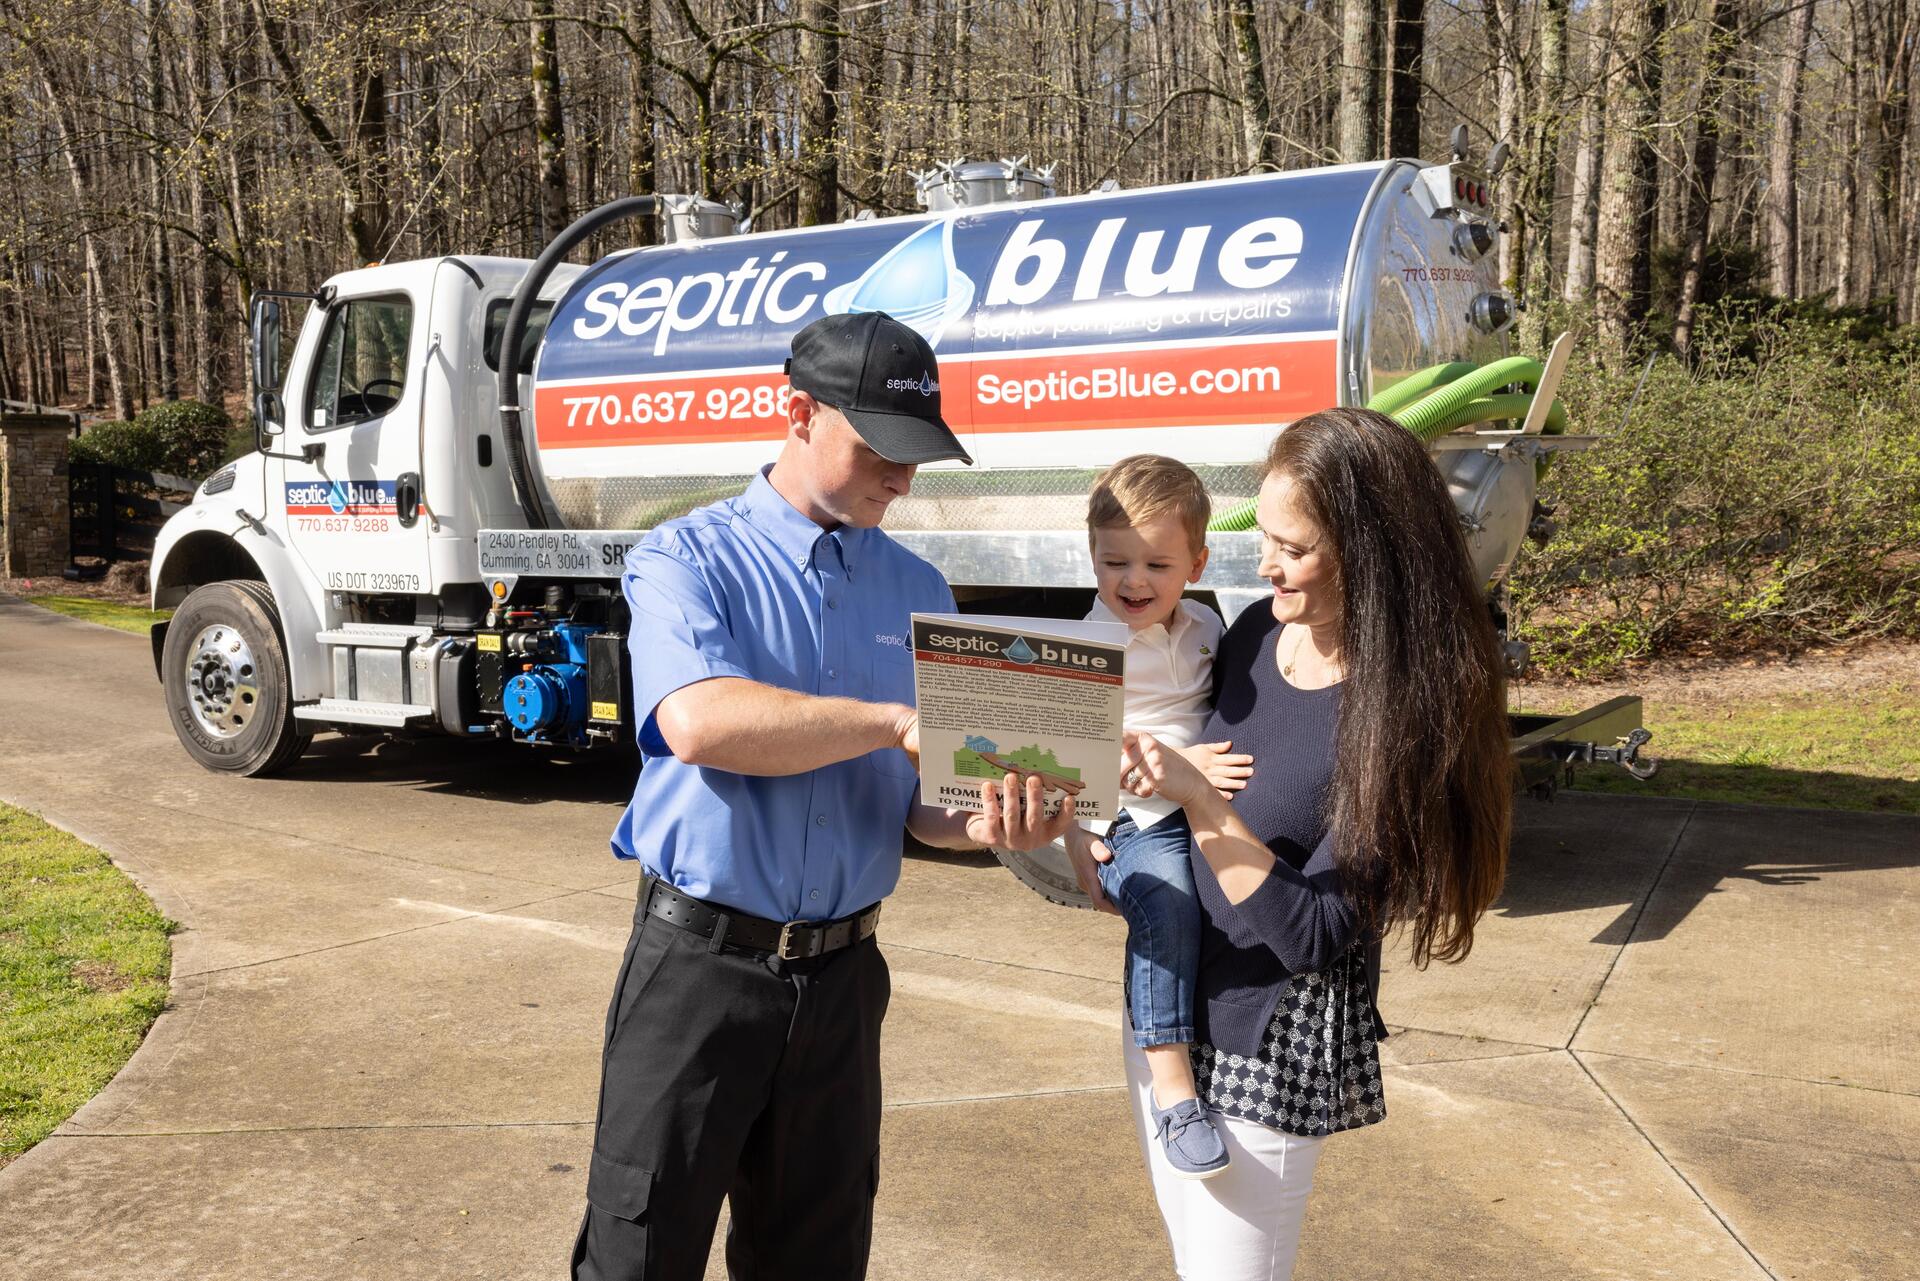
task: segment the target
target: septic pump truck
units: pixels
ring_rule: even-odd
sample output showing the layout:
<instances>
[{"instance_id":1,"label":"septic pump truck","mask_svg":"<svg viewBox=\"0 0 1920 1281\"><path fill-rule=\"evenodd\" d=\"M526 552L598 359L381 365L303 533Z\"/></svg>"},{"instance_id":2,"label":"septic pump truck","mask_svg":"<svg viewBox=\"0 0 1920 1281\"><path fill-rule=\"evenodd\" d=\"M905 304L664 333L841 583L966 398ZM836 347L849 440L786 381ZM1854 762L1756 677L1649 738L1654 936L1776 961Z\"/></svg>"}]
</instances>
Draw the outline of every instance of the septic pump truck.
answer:
<instances>
[{"instance_id":1,"label":"septic pump truck","mask_svg":"<svg viewBox=\"0 0 1920 1281\"><path fill-rule=\"evenodd\" d=\"M1228 619L1264 594L1250 512L1267 443L1287 422L1334 403L1380 407L1422 437L1449 483L1513 673L1525 669L1525 646L1505 636L1506 575L1524 540L1552 534L1535 486L1556 453L1584 446L1550 392L1559 374L1506 350L1513 311L1489 256L1500 232L1486 173L1460 157L1445 165L1396 160L1153 188L1055 197L1051 173L1019 161L945 164L917 177L923 213L745 235L726 206L690 197L629 197L582 216L533 261L464 255L374 266L337 275L313 293L258 292L250 320L256 451L214 472L159 535L152 562L153 605L177 611L153 630L153 653L171 721L186 751L209 769L254 776L285 768L320 730L501 738L545 748L589 749L634 739L626 609L619 582L624 555L653 526L742 489L786 433L784 362L793 333L823 315L882 309L922 333L940 357L945 413L976 465L929 465L890 510L887 531L947 575L964 610L1079 618L1094 593L1084 531L1085 496L1096 471L1130 453L1163 452L1193 465L1216 500L1205 592ZM1515 718L1515 752L1531 782L1544 783L1575 761L1610 761L1644 773L1640 700L1623 697L1568 718ZM657 219L664 243L576 266L563 259L588 236L641 217ZM1079 895L1063 858L1009 859L1029 885L1069 902Z\"/></svg>"}]
</instances>

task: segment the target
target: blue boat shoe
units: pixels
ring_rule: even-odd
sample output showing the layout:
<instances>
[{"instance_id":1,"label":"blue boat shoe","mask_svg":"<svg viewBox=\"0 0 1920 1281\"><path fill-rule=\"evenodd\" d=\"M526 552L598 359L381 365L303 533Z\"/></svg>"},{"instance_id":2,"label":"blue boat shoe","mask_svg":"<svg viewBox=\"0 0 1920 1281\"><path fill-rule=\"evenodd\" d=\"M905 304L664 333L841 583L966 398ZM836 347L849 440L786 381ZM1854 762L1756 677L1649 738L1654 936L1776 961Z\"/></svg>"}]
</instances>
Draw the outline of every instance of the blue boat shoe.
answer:
<instances>
[{"instance_id":1,"label":"blue boat shoe","mask_svg":"<svg viewBox=\"0 0 1920 1281\"><path fill-rule=\"evenodd\" d=\"M1207 1179L1228 1167L1230 1157L1223 1140L1196 1099L1184 1099L1163 1111L1149 1097L1149 1103L1162 1148L1174 1172L1184 1178Z\"/></svg>"}]
</instances>

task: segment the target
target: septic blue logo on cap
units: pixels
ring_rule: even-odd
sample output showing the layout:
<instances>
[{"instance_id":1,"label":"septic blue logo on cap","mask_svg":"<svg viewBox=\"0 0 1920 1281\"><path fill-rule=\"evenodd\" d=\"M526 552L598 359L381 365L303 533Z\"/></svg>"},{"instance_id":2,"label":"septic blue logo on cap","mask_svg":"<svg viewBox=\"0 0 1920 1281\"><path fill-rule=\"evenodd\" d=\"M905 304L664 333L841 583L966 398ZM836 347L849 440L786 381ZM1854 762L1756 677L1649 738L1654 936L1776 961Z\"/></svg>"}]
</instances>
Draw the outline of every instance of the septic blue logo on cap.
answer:
<instances>
[{"instance_id":1,"label":"septic blue logo on cap","mask_svg":"<svg viewBox=\"0 0 1920 1281\"><path fill-rule=\"evenodd\" d=\"M826 315L881 311L917 331L935 348L948 323L969 311L976 290L973 279L958 268L953 252L953 220L943 218L918 229L882 256L856 280L827 292L822 304Z\"/></svg>"}]
</instances>

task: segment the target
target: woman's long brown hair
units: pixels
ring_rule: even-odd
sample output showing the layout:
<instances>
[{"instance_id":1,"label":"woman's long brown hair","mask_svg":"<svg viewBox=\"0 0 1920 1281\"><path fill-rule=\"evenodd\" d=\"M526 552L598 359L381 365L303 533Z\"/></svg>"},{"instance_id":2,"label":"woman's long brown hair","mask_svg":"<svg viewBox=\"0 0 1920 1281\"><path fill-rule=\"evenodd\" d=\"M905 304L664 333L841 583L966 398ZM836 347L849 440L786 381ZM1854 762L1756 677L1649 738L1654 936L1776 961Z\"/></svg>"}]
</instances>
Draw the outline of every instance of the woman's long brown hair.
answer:
<instances>
[{"instance_id":1,"label":"woman's long brown hair","mask_svg":"<svg viewBox=\"0 0 1920 1281\"><path fill-rule=\"evenodd\" d=\"M1343 601L1341 662L1345 673L1328 818L1344 887L1363 917L1381 933L1406 928L1416 965L1463 959L1471 949L1476 923L1498 894L1504 878L1511 823L1512 775L1501 661L1490 615L1446 484L1420 442L1391 419L1371 411L1336 407L1298 420L1277 437L1268 454L1267 471L1289 477L1302 513L1318 524L1330 548Z\"/></svg>"}]
</instances>

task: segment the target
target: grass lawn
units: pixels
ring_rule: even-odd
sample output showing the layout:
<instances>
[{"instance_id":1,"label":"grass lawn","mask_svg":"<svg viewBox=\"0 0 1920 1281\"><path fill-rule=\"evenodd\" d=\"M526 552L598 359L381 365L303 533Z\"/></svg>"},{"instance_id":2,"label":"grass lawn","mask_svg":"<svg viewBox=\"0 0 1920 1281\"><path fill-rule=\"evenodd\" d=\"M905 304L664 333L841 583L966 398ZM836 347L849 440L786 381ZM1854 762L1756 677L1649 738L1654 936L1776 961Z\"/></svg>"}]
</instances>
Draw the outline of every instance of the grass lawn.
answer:
<instances>
[{"instance_id":1,"label":"grass lawn","mask_svg":"<svg viewBox=\"0 0 1920 1281\"><path fill-rule=\"evenodd\" d=\"M1577 790L1806 807L1920 814L1920 678L1912 682L1885 684L1873 690L1815 690L1725 698L1654 695L1645 702L1644 723L1654 736L1647 749L1660 763L1659 773L1646 782L1635 781L1618 767L1584 766L1575 773ZM1515 710L1569 712L1596 700L1578 698L1578 691L1555 690L1549 698L1516 696Z\"/></svg>"},{"instance_id":2,"label":"grass lawn","mask_svg":"<svg viewBox=\"0 0 1920 1281\"><path fill-rule=\"evenodd\" d=\"M144 607L84 597L53 595L35 595L27 598L34 604L59 613L145 636L152 624L170 618L172 610L150 610Z\"/></svg>"},{"instance_id":3,"label":"grass lawn","mask_svg":"<svg viewBox=\"0 0 1920 1281\"><path fill-rule=\"evenodd\" d=\"M0 804L0 1166L42 1139L106 1084L131 1055L167 1001L172 923L158 914L146 896L98 850L20 810Z\"/></svg>"}]
</instances>

